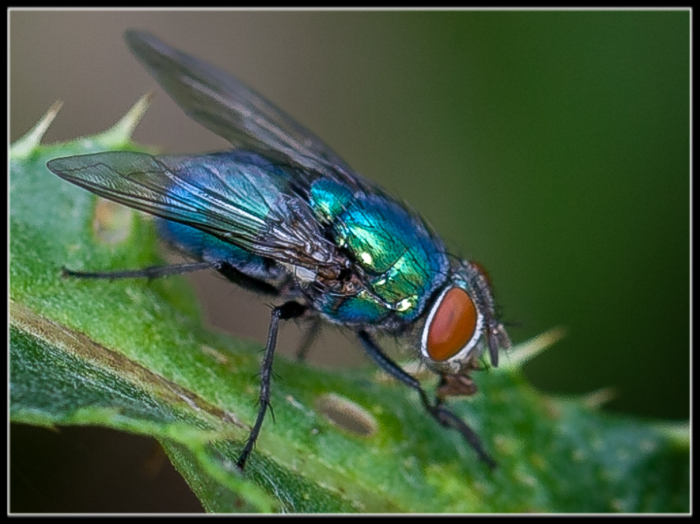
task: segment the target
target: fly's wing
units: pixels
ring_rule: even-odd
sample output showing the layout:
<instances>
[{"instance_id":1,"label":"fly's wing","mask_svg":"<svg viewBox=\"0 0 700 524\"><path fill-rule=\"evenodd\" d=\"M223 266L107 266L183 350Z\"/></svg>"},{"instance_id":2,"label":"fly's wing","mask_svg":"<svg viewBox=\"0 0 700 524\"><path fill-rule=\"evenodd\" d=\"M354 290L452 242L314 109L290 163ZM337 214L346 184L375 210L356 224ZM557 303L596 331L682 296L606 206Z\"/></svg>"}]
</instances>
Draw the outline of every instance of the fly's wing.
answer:
<instances>
[{"instance_id":1,"label":"fly's wing","mask_svg":"<svg viewBox=\"0 0 700 524\"><path fill-rule=\"evenodd\" d=\"M105 198L154 215L190 226L259 255L283 262L314 269L331 263L332 246L325 240L305 203L285 192L270 173L251 164L238 164L226 154L203 156L154 157L148 154L128 152L108 152L54 159L48 162L47 167L60 177Z\"/></svg>"},{"instance_id":2,"label":"fly's wing","mask_svg":"<svg viewBox=\"0 0 700 524\"><path fill-rule=\"evenodd\" d=\"M130 49L158 82L188 115L213 132L231 142L234 146L257 152L272 158L281 157L294 164L346 182L363 184L341 158L328 146L285 113L254 91L232 76L204 62L171 47L150 34L136 31L128 31L125 36Z\"/></svg>"}]
</instances>

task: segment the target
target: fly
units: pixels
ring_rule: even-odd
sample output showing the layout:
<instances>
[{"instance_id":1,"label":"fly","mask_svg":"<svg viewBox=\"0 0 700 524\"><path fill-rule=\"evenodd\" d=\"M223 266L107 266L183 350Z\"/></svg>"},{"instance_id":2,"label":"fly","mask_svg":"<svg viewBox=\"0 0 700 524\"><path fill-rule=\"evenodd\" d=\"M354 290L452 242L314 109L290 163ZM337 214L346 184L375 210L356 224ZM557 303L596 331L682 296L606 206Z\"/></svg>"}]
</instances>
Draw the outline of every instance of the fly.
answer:
<instances>
[{"instance_id":1,"label":"fly","mask_svg":"<svg viewBox=\"0 0 700 524\"><path fill-rule=\"evenodd\" d=\"M458 431L488 466L496 467L472 429L444 405L445 397L474 394L477 389L470 377L482 352L488 350L493 367L498 365L499 350L511 347L509 337L497 317L488 275L479 264L449 256L442 241L423 219L379 187L361 177L317 137L236 78L171 47L146 32L127 31L126 40L132 52L190 117L233 144L233 150L194 156L159 156L130 152L110 152L53 159L46 166L58 176L105 198L154 215L161 237L195 262L129 271L88 273L64 270L67 275L83 278L110 278L157 277L212 268L234 283L279 300L280 304L273 308L262 366L258 415L236 463L243 470L257 440L270 400L270 384L279 322L302 317L310 318L315 328L323 321L349 328L378 366L417 393L424 408L441 425ZM386 355L375 340L376 333L399 336L441 380L432 401L419 382Z\"/></svg>"}]
</instances>

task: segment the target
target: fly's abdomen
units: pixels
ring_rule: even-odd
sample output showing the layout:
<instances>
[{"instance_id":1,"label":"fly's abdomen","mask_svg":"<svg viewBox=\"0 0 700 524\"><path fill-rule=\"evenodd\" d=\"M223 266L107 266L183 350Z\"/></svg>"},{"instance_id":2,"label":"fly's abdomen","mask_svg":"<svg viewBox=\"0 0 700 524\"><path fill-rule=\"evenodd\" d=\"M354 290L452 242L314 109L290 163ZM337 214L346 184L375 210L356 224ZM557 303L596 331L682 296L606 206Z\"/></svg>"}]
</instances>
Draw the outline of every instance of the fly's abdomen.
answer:
<instances>
[{"instance_id":1,"label":"fly's abdomen","mask_svg":"<svg viewBox=\"0 0 700 524\"><path fill-rule=\"evenodd\" d=\"M266 280L275 279L281 274L283 265L304 267L311 271L331 258L327 250L331 245L322 236L321 227L314 217L306 202L291 190L295 175L294 171L275 164L257 154L240 151L233 151L197 157L163 157L153 160L162 164L160 171L170 179L164 200L168 204L163 206L169 213L160 216L165 219L159 225L161 233L169 243L199 259L225 262L253 277Z\"/></svg>"},{"instance_id":2,"label":"fly's abdomen","mask_svg":"<svg viewBox=\"0 0 700 524\"><path fill-rule=\"evenodd\" d=\"M266 281L277 278L279 271L272 270L264 258L253 254L235 245L221 240L216 237L189 226L165 219L157 219L157 227L161 238L182 252L198 260L210 262L222 262L230 265L249 276Z\"/></svg>"},{"instance_id":3,"label":"fly's abdomen","mask_svg":"<svg viewBox=\"0 0 700 524\"><path fill-rule=\"evenodd\" d=\"M441 242L427 230L422 221L397 202L379 194L368 194L362 191L353 193L349 188L327 179L320 179L313 183L310 192L312 207L318 220L330 229L336 245L350 255L354 262L361 267L365 275L366 289L350 297L324 297L322 308L326 314L340 322L363 323L379 323L392 312L408 322L420 315L429 296L445 281L449 265Z\"/></svg>"},{"instance_id":4,"label":"fly's abdomen","mask_svg":"<svg viewBox=\"0 0 700 524\"><path fill-rule=\"evenodd\" d=\"M261 156L247 152L233 151L197 157L162 157L157 160L164 163L173 178L173 183L168 190L168 197L182 206L191 206L193 218L198 224L206 224L210 216L210 226L221 230L220 236L229 235L244 245L264 236L284 200L284 195L289 183L289 174ZM224 217L228 222L221 222Z\"/></svg>"}]
</instances>

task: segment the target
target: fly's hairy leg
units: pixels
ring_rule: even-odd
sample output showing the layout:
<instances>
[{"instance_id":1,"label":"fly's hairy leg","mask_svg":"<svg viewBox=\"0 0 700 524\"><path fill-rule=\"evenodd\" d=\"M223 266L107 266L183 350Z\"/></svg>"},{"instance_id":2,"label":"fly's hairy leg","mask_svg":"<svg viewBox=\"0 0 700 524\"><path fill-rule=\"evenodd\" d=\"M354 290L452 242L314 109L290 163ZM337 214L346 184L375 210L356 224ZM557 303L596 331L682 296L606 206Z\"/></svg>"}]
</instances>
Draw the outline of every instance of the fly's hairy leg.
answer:
<instances>
[{"instance_id":1,"label":"fly's hairy leg","mask_svg":"<svg viewBox=\"0 0 700 524\"><path fill-rule=\"evenodd\" d=\"M279 295L279 290L267 282L248 276L228 263L215 261L176 264L164 266L153 266L135 270L125 270L105 272L91 272L75 271L62 267L62 277L85 279L105 279L109 280L129 278L145 278L152 279L211 269L215 270L231 282L252 291L274 296Z\"/></svg>"},{"instance_id":2,"label":"fly's hairy leg","mask_svg":"<svg viewBox=\"0 0 700 524\"><path fill-rule=\"evenodd\" d=\"M87 279L109 279L134 278L157 278L210 269L217 269L220 264L213 262L200 262L196 263L191 263L177 264L165 266L153 266L136 270L128 270L108 272L86 272L70 270L64 267L62 269L62 276L67 277Z\"/></svg>"},{"instance_id":3,"label":"fly's hairy leg","mask_svg":"<svg viewBox=\"0 0 700 524\"><path fill-rule=\"evenodd\" d=\"M240 470L243 470L259 435L262 424L267 410L270 405L270 385L272 374L272 368L275 348L280 320L289 320L303 315L307 309L307 307L292 301L276 307L272 310L267 342L261 367L261 382L258 412L256 420L243 449L237 461L237 465Z\"/></svg>"},{"instance_id":4,"label":"fly's hairy leg","mask_svg":"<svg viewBox=\"0 0 700 524\"><path fill-rule=\"evenodd\" d=\"M407 373L386 355L367 332L363 330L356 333L368 355L386 372L404 384L418 392L423 406L428 412L440 425L457 430L476 452L481 460L486 463L489 468L494 469L497 464L484 449L479 438L473 430L455 414L442 406L442 402L431 403L426 393L421 386L418 380Z\"/></svg>"}]
</instances>

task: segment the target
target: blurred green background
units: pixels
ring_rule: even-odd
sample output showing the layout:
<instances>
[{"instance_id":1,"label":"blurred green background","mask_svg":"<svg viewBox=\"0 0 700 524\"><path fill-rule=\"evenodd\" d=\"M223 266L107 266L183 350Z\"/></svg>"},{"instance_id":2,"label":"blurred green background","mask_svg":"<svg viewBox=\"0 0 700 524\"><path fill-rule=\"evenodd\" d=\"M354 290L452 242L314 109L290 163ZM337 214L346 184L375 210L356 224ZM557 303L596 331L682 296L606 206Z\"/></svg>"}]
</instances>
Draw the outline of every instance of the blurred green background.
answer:
<instances>
[{"instance_id":1,"label":"blurred green background","mask_svg":"<svg viewBox=\"0 0 700 524\"><path fill-rule=\"evenodd\" d=\"M477 260L488 267L513 340L518 343L557 325L568 328L568 338L527 365L526 373L540 390L570 396L614 385L617 394L608 409L669 420L689 417L690 375L690 12L674 11L247 12L10 11L10 132L12 141L25 133L57 98L66 103L45 138L51 143L109 128L143 93L157 86L127 50L121 35L128 28L147 29L171 44L237 75L321 137L359 172L402 197L429 220L454 253ZM201 152L226 149L227 143L190 120L161 90L135 135L137 141L162 147L164 152ZM268 321L266 302L209 276L196 280L210 323L242 336L264 340ZM355 365L366 362L355 344L330 330L312 349L312 362L324 365ZM299 334L294 326L284 331L284 349L292 351Z\"/></svg>"}]
</instances>

